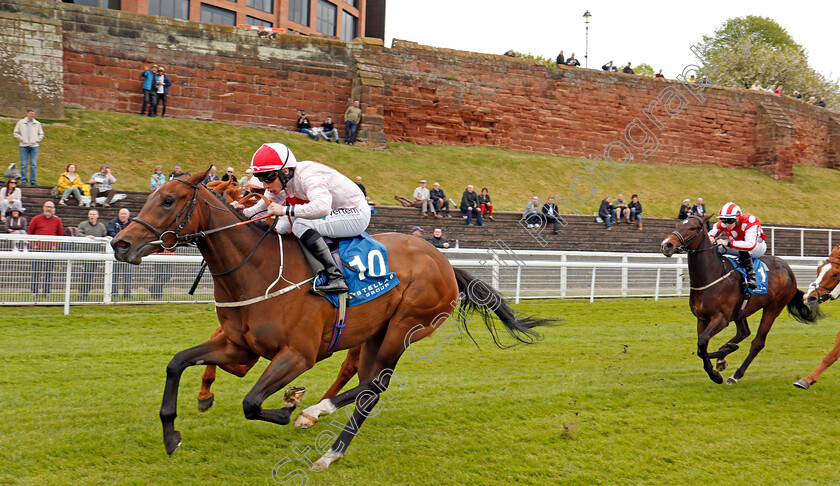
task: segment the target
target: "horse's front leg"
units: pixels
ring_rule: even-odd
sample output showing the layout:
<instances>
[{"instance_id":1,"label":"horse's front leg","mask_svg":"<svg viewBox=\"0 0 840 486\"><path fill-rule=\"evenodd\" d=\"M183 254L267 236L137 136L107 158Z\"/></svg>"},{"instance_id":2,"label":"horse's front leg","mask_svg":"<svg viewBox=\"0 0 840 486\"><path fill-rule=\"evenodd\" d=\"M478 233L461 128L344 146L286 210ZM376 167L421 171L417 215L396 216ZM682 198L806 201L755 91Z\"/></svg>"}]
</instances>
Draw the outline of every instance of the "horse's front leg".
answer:
<instances>
[{"instance_id":1,"label":"horse's front leg","mask_svg":"<svg viewBox=\"0 0 840 486\"><path fill-rule=\"evenodd\" d=\"M219 335L200 345L180 352L175 355L167 366L166 370L167 376L160 413L163 430L164 443L168 454L173 454L181 444L181 436L174 426L174 421L177 415L177 396L180 378L184 370L189 366L205 364L221 365L232 364L248 364L259 358L249 351L236 345L228 340L224 335Z\"/></svg>"},{"instance_id":2,"label":"horse's front leg","mask_svg":"<svg viewBox=\"0 0 840 486\"><path fill-rule=\"evenodd\" d=\"M207 365L202 375L200 390L198 394L198 411L204 412L210 409L214 403L214 395L210 389L216 378L216 365ZM236 365L222 365L221 369L240 378L244 377L248 372L256 363L258 359L255 355L253 362L248 364ZM223 329L220 325L210 337L213 338L223 334Z\"/></svg>"},{"instance_id":3,"label":"horse's front leg","mask_svg":"<svg viewBox=\"0 0 840 486\"><path fill-rule=\"evenodd\" d=\"M840 333L838 333L835 343L834 348L825 356L821 362L806 378L797 380L794 385L800 388L806 389L815 383L826 370L828 368L840 357Z\"/></svg>"},{"instance_id":4,"label":"horse's front leg","mask_svg":"<svg viewBox=\"0 0 840 486\"><path fill-rule=\"evenodd\" d=\"M720 372L724 371L727 367L726 356L739 349L738 344L749 336L751 334L746 318L743 317L736 321L736 335L726 343L720 347L718 351L709 354L709 359L717 359L716 370Z\"/></svg>"},{"instance_id":5,"label":"horse's front leg","mask_svg":"<svg viewBox=\"0 0 840 486\"><path fill-rule=\"evenodd\" d=\"M704 369L712 381L718 384L723 382L722 376L715 369L709 356L708 349L708 345L711 338L721 331L728 323L726 318L719 314L713 317L708 323L698 318L697 328L698 332L698 349L697 354L702 359Z\"/></svg>"}]
</instances>

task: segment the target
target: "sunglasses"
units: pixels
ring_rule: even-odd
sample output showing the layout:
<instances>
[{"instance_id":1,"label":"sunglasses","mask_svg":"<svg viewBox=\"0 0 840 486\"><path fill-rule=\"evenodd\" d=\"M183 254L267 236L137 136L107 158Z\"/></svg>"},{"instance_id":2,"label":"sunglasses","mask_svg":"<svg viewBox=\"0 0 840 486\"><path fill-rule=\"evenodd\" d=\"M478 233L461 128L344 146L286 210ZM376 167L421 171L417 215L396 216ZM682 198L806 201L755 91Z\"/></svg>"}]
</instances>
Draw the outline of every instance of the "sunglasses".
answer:
<instances>
[{"instance_id":1,"label":"sunglasses","mask_svg":"<svg viewBox=\"0 0 840 486\"><path fill-rule=\"evenodd\" d=\"M271 183L277 179L278 175L277 171L271 171L271 172L255 174L255 177L259 180L264 183Z\"/></svg>"},{"instance_id":2,"label":"sunglasses","mask_svg":"<svg viewBox=\"0 0 840 486\"><path fill-rule=\"evenodd\" d=\"M726 224L732 224L736 222L736 220L734 219L720 219L721 223Z\"/></svg>"}]
</instances>

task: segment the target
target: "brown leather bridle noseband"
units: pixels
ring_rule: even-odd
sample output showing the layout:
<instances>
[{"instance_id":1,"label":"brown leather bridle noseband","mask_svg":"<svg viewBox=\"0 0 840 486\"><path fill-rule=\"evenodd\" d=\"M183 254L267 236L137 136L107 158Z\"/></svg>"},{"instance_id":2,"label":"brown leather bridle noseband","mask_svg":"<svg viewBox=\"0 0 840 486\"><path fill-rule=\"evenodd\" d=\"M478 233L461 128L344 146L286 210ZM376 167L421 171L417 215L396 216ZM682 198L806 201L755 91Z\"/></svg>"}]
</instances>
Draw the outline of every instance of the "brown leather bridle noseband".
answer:
<instances>
[{"instance_id":1,"label":"brown leather bridle noseband","mask_svg":"<svg viewBox=\"0 0 840 486\"><path fill-rule=\"evenodd\" d=\"M702 251L706 251L714 248L714 246L707 249L701 250L696 250L687 248L687 245L690 243L703 233L704 225L703 219L699 216L695 215L691 215L688 219L697 219L700 223L699 227L696 234L687 239L684 238L678 231L674 230L671 234L675 235L679 239L681 246L677 247L677 251L681 253L690 253Z\"/></svg>"},{"instance_id":2,"label":"brown leather bridle noseband","mask_svg":"<svg viewBox=\"0 0 840 486\"><path fill-rule=\"evenodd\" d=\"M835 285L835 289L830 289L821 284L814 281L809 286L809 290L813 290L817 294L818 302L824 302L828 300L832 300L832 294L837 290ZM824 263L832 264L840 267L840 262L832 260L830 257ZM819 289L823 289L827 292L821 293ZM829 298L823 301L823 299L824 296Z\"/></svg>"}]
</instances>

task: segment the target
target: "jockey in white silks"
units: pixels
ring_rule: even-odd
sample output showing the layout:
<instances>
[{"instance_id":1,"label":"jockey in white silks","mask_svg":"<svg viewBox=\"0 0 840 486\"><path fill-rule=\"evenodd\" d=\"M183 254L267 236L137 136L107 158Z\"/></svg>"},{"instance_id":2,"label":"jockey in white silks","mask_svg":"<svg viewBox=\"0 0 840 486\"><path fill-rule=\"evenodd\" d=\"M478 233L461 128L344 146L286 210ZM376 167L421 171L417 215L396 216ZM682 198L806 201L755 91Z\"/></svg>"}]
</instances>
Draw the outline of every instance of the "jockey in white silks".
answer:
<instances>
[{"instance_id":1,"label":"jockey in white silks","mask_svg":"<svg viewBox=\"0 0 840 486\"><path fill-rule=\"evenodd\" d=\"M740 207L731 201L720 208L718 216L720 220L709 233L710 240L719 246L723 253L737 256L740 264L744 269L747 275L746 284L749 289L756 289L755 274L751 258L759 258L765 254L767 246L765 242L766 236L761 228L761 223L757 217L742 212Z\"/></svg>"},{"instance_id":2,"label":"jockey in white silks","mask_svg":"<svg viewBox=\"0 0 840 486\"><path fill-rule=\"evenodd\" d=\"M261 145L252 158L251 166L254 176L264 184L266 191L264 195L272 202L269 206L262 200L252 207L242 210L248 218L263 212L280 217L276 229L280 232L288 232L291 223L291 230L324 268L325 282L312 290L316 292L331 293L348 292L348 287L341 270L335 263L323 237L340 238L358 236L367 229L371 216L370 208L358 186L348 178L331 167L312 161L298 161L288 147L280 143L270 143Z\"/></svg>"}]
</instances>

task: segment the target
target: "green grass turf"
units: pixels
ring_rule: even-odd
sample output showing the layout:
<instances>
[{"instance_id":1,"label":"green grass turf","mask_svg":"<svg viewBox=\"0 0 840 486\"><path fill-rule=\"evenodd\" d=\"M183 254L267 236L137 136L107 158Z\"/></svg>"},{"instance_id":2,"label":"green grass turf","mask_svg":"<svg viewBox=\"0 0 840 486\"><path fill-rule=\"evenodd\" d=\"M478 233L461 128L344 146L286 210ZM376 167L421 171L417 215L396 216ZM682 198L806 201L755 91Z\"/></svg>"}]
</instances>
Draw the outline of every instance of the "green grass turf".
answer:
<instances>
[{"instance_id":1,"label":"green grass turf","mask_svg":"<svg viewBox=\"0 0 840 486\"><path fill-rule=\"evenodd\" d=\"M816 326L799 325L784 315L773 328L766 347L737 386L715 385L707 378L695 353L695 325L685 299L588 301L533 301L518 306L518 310L544 316L564 316L563 325L546 330L543 343L499 351L476 319L470 327L481 348L460 337L446 343L437 335L418 344L417 354L440 353L427 363L404 356L397 370L402 383L392 379L393 399L383 398L380 412L367 420L345 457L323 473L308 472L309 484L463 485L468 484L680 485L697 484L837 485L836 451L840 449L840 425L835 414L840 385L837 369L831 369L811 391L796 390L791 383L811 370L833 344L838 319L829 317ZM210 305L78 307L67 317L57 308L4 308L0 328L0 484L53 485L76 484L273 484L272 468L287 457L296 462L294 449L314 448L318 434L332 430L331 420L347 421L344 409L306 431L243 419L240 401L265 367L264 359L242 380L221 372L215 385L216 406L202 415L195 408L201 367L189 368L182 379L177 427L183 434L183 446L170 458L164 452L158 415L166 365L175 352L205 341L217 324ZM303 406L313 405L333 379L343 357L341 352L294 382L309 387ZM729 377L746 353L746 345L730 357ZM714 349L735 333L732 326L712 342ZM294 471L291 462L278 469L279 477ZM280 393L266 402L267 407L280 406Z\"/></svg>"},{"instance_id":2,"label":"green grass turf","mask_svg":"<svg viewBox=\"0 0 840 486\"><path fill-rule=\"evenodd\" d=\"M288 144L300 160L316 160L335 167L351 178L361 174L370 196L379 203L396 204L394 194L410 197L420 178L441 182L446 194L458 203L465 186L472 183L477 189L488 187L496 209L522 211L532 196L570 195L570 184L578 175L588 175L598 182L596 196L578 208L584 214L596 213L601 197L623 193L628 202L632 193L639 193L647 217L676 218L682 199L704 197L709 211L715 211L727 201L736 200L746 212L757 214L764 223L808 225L837 225L837 217L825 201L834 201L840 186L840 171L802 166L794 167L795 179L787 182L775 181L757 170L655 165L634 162L615 172L615 179L604 184L585 169L579 159L516 152L488 146L436 146L390 143L384 152L314 141L305 135L199 121L141 117L135 114L108 113L67 109L67 119L44 125L46 136L39 153L39 184L54 185L68 163L74 163L85 180L104 163L110 164L118 180L117 189L148 191L150 176L156 163L162 165L167 175L177 161L193 172L206 169L211 163L217 165L221 176L227 166L233 166L239 175L244 173L255 150L264 142L282 142ZM17 140L10 136L0 138L0 153L8 154L4 168L18 157ZM16 119L0 119L0 132L11 134ZM573 213L565 204L557 203L562 213Z\"/></svg>"}]
</instances>

